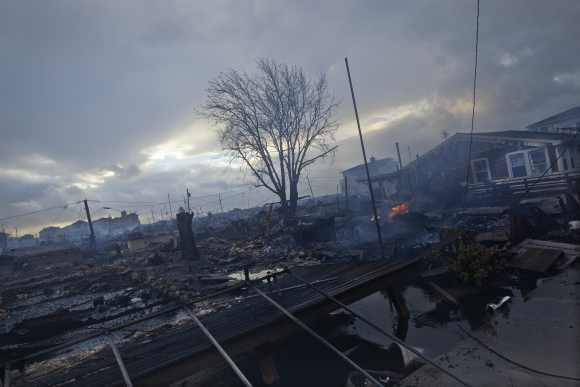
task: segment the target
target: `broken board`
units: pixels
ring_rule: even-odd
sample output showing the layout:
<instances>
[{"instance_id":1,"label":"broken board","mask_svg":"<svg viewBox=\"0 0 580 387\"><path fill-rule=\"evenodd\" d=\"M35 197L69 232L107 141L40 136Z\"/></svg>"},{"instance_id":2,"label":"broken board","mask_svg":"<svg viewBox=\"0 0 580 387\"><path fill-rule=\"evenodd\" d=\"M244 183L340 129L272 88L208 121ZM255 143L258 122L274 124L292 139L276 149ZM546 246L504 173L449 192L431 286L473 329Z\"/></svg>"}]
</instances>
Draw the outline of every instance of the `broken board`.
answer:
<instances>
[{"instance_id":1,"label":"broken board","mask_svg":"<svg viewBox=\"0 0 580 387\"><path fill-rule=\"evenodd\" d=\"M559 250L531 247L526 249L523 253L514 258L509 264L509 266L530 271L542 273L546 272L559 258L563 256L563 252Z\"/></svg>"},{"instance_id":2,"label":"broken board","mask_svg":"<svg viewBox=\"0 0 580 387\"><path fill-rule=\"evenodd\" d=\"M526 239L518 245L513 248L512 252L518 255L510 264L510 266L534 271L538 271L527 267L522 263L529 249L551 250L557 253L560 253L557 259L551 262L549 266L540 272L545 272L552 264L556 263L556 269L561 270L569 265L580 256L580 245L558 242L530 239ZM538 267L542 267L542 264L538 263ZM543 259L540 257L536 257L536 259ZM546 251L546 257L549 255ZM534 266L532 262L531 266Z\"/></svg>"}]
</instances>

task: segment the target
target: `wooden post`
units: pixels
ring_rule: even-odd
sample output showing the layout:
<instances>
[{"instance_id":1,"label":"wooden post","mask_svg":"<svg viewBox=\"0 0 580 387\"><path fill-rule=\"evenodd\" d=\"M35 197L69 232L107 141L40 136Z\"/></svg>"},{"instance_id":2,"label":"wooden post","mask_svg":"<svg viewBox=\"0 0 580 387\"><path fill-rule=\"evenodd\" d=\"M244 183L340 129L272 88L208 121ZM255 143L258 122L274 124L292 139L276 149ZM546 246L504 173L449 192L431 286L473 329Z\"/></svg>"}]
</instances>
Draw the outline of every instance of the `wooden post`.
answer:
<instances>
[{"instance_id":1,"label":"wooden post","mask_svg":"<svg viewBox=\"0 0 580 387\"><path fill-rule=\"evenodd\" d=\"M258 365L262 377L262 381L267 385L271 385L275 383L279 380L279 375L275 361L273 348L267 345L257 348L256 353L258 360Z\"/></svg>"},{"instance_id":2,"label":"wooden post","mask_svg":"<svg viewBox=\"0 0 580 387\"><path fill-rule=\"evenodd\" d=\"M177 214L177 224L180 236L182 254L182 258L189 261L199 261L200 257L195 241L192 227L192 223L193 213L187 212L181 212Z\"/></svg>"},{"instance_id":3,"label":"wooden post","mask_svg":"<svg viewBox=\"0 0 580 387\"><path fill-rule=\"evenodd\" d=\"M88 226L89 224L90 234L90 239L89 241L91 250L96 248L96 240L93 225L89 208L87 199L86 199L84 200L83 200L87 218Z\"/></svg>"}]
</instances>

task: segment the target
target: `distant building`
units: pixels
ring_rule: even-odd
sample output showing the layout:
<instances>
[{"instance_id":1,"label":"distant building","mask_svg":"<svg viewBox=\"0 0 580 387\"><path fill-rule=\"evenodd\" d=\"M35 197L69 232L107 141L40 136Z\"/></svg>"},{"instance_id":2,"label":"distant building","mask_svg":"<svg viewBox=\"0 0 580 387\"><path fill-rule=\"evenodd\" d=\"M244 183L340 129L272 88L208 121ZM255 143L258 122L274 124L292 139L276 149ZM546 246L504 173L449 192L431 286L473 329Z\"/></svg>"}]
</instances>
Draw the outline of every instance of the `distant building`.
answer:
<instances>
[{"instance_id":1,"label":"distant building","mask_svg":"<svg viewBox=\"0 0 580 387\"><path fill-rule=\"evenodd\" d=\"M140 226L140 221L138 215L134 213L129 214L125 211L122 211L120 217L114 218L111 217L98 219L93 222L93 225L96 236L107 237L118 236L134 230Z\"/></svg>"},{"instance_id":2,"label":"distant building","mask_svg":"<svg viewBox=\"0 0 580 387\"><path fill-rule=\"evenodd\" d=\"M128 235L128 249L133 252L142 250L146 248L147 244L144 235L140 232L133 232Z\"/></svg>"},{"instance_id":3,"label":"distant building","mask_svg":"<svg viewBox=\"0 0 580 387\"><path fill-rule=\"evenodd\" d=\"M38 242L38 240L31 234L26 234L19 238L18 239L18 248L27 248L37 246Z\"/></svg>"},{"instance_id":4,"label":"distant building","mask_svg":"<svg viewBox=\"0 0 580 387\"><path fill-rule=\"evenodd\" d=\"M455 134L403 168L400 191L405 191L417 197L446 206L457 204L458 198L462 198L466 192L465 183L467 168L466 161L470 158L468 187L469 197L476 201L482 199L498 202L508 202L517 197L542 197L567 193L578 196L580 180L580 137L574 134L580 127L580 107L571 109L528 126L526 130L509 130L492 132L462 133Z\"/></svg>"},{"instance_id":5,"label":"distant building","mask_svg":"<svg viewBox=\"0 0 580 387\"><path fill-rule=\"evenodd\" d=\"M398 162L391 158L377 159L371 157L368 165L374 192L377 200L381 199L389 195L393 188L391 184L386 180L379 178L382 176L394 173L398 170ZM349 196L369 196L369 191L366 172L364 163L340 172L344 178L340 181L341 190L344 194L347 190ZM345 177L346 179L346 188L345 185Z\"/></svg>"},{"instance_id":6,"label":"distant building","mask_svg":"<svg viewBox=\"0 0 580 387\"><path fill-rule=\"evenodd\" d=\"M0 253L7 249L8 245L8 234L3 232L0 232Z\"/></svg>"},{"instance_id":7,"label":"distant building","mask_svg":"<svg viewBox=\"0 0 580 387\"><path fill-rule=\"evenodd\" d=\"M55 227L51 226L43 229L39 232L39 239L41 243L49 244L60 243L65 241L65 235L64 230L59 227Z\"/></svg>"},{"instance_id":8,"label":"distant building","mask_svg":"<svg viewBox=\"0 0 580 387\"><path fill-rule=\"evenodd\" d=\"M88 223L82 220L78 220L70 225L63 227L62 230L63 231L65 240L75 243L79 243L89 238L90 234Z\"/></svg>"}]
</instances>

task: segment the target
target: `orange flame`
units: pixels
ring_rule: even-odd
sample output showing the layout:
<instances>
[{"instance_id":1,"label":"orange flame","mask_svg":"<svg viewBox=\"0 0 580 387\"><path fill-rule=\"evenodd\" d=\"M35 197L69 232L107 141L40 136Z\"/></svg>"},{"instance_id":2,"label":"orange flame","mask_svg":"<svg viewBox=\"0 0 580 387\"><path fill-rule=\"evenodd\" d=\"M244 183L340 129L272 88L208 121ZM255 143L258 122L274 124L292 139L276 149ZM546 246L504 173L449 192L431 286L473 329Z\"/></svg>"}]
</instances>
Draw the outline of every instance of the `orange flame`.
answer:
<instances>
[{"instance_id":1,"label":"orange flame","mask_svg":"<svg viewBox=\"0 0 580 387\"><path fill-rule=\"evenodd\" d=\"M394 217L405 214L409 212L409 207L408 203L401 203L401 204L391 207L388 216L391 221Z\"/></svg>"}]
</instances>

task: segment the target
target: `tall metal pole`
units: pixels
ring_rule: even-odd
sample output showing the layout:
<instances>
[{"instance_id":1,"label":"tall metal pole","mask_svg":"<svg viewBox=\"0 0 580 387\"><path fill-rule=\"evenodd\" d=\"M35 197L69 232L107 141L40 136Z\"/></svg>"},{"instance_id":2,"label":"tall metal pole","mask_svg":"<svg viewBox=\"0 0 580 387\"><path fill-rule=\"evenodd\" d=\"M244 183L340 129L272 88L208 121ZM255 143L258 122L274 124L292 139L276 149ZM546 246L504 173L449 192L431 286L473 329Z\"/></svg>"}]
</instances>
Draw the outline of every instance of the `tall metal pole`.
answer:
<instances>
[{"instance_id":1,"label":"tall metal pole","mask_svg":"<svg viewBox=\"0 0 580 387\"><path fill-rule=\"evenodd\" d=\"M226 361L244 385L248 387L253 387L251 383L223 348L207 328L203 324L199 319L188 307L184 307L184 309L189 316L193 319L200 329L204 334L210 341Z\"/></svg>"},{"instance_id":2,"label":"tall metal pole","mask_svg":"<svg viewBox=\"0 0 580 387\"><path fill-rule=\"evenodd\" d=\"M9 373L11 372L10 368L10 363L6 363L4 367L4 374L3 387L10 387L10 382L11 384L10 378L11 374Z\"/></svg>"},{"instance_id":3,"label":"tall metal pole","mask_svg":"<svg viewBox=\"0 0 580 387\"><path fill-rule=\"evenodd\" d=\"M90 231L90 237L89 241L90 245L90 248L93 249L96 247L96 240L93 226L90 212L87 199L83 199L85 209Z\"/></svg>"},{"instance_id":4,"label":"tall metal pole","mask_svg":"<svg viewBox=\"0 0 580 387\"><path fill-rule=\"evenodd\" d=\"M118 366L122 374L124 380L127 387L133 387L133 385L126 368L123 360L112 338L113 337L108 336L107 339L109 345L112 350Z\"/></svg>"},{"instance_id":5,"label":"tall metal pole","mask_svg":"<svg viewBox=\"0 0 580 387\"><path fill-rule=\"evenodd\" d=\"M384 260L385 256L381 230L372 184L371 178L368 166L367 158L360 123L356 101L349 67L348 60L345 56L345 62L348 78L355 114L360 141L364 162L372 205L377 234L380 250L381 256Z\"/></svg>"},{"instance_id":6,"label":"tall metal pole","mask_svg":"<svg viewBox=\"0 0 580 387\"><path fill-rule=\"evenodd\" d=\"M222 200L221 193L221 192L219 192L218 195L219 204L220 212L224 213Z\"/></svg>"}]
</instances>

